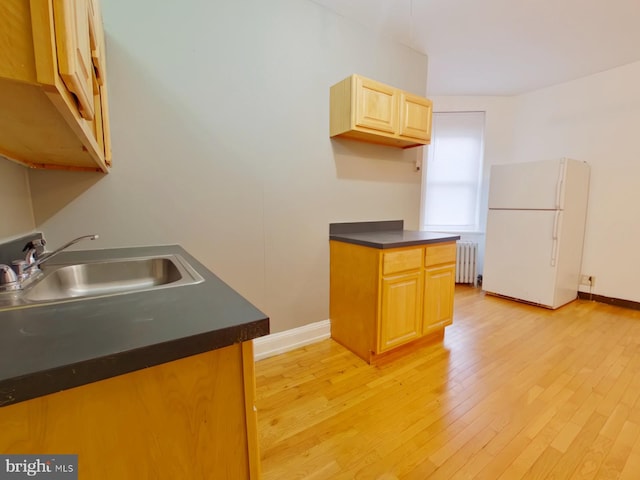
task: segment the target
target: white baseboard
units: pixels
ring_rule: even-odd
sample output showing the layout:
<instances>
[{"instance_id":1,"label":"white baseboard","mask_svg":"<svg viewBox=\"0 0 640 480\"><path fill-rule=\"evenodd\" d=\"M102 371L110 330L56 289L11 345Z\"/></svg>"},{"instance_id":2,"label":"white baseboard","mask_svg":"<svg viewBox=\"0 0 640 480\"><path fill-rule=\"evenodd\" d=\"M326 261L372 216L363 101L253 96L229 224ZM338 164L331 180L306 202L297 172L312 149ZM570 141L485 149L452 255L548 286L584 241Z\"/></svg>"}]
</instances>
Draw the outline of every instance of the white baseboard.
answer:
<instances>
[{"instance_id":1,"label":"white baseboard","mask_svg":"<svg viewBox=\"0 0 640 480\"><path fill-rule=\"evenodd\" d=\"M256 361L290 351L300 347L326 339L330 337L330 320L327 319L285 331L272 334L254 339L254 357Z\"/></svg>"}]
</instances>

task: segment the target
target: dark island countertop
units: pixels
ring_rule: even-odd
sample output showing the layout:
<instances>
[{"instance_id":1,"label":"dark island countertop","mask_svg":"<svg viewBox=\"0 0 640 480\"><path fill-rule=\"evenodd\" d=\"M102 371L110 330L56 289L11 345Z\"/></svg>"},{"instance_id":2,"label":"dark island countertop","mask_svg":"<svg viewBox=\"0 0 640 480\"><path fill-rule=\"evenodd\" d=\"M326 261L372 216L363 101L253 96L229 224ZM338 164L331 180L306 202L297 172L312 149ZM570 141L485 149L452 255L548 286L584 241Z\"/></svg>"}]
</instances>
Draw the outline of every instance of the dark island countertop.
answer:
<instances>
[{"instance_id":1,"label":"dark island countertop","mask_svg":"<svg viewBox=\"0 0 640 480\"><path fill-rule=\"evenodd\" d=\"M439 233L421 231L403 230L403 220L394 221L339 223L330 224L330 240L360 245L374 248L383 249L404 247L446 242L459 240L460 236L455 234Z\"/></svg>"},{"instance_id":2,"label":"dark island countertop","mask_svg":"<svg viewBox=\"0 0 640 480\"><path fill-rule=\"evenodd\" d=\"M269 318L216 276L178 245L62 252L51 263L59 264L129 257L174 254L182 256L204 279L203 283L38 306L22 307L0 311L0 406L7 405L78 386L249 340L269 334Z\"/></svg>"}]
</instances>

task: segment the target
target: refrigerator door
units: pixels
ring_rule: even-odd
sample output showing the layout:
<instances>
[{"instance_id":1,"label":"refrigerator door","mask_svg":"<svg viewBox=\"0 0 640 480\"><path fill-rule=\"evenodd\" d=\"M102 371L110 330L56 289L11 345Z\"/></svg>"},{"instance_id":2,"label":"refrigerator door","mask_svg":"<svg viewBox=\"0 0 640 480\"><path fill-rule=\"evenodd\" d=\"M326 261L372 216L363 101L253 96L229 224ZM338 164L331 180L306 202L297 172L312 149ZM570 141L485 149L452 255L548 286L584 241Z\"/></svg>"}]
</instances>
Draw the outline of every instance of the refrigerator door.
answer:
<instances>
[{"instance_id":1,"label":"refrigerator door","mask_svg":"<svg viewBox=\"0 0 640 480\"><path fill-rule=\"evenodd\" d=\"M566 159L496 165L492 165L491 170L489 196L489 209L518 209L549 210L562 209L564 201L564 183Z\"/></svg>"},{"instance_id":2,"label":"refrigerator door","mask_svg":"<svg viewBox=\"0 0 640 480\"><path fill-rule=\"evenodd\" d=\"M559 239L563 212L540 210L490 210L488 214L483 279L483 289L488 292L554 308L558 308L554 301L558 259Z\"/></svg>"}]
</instances>

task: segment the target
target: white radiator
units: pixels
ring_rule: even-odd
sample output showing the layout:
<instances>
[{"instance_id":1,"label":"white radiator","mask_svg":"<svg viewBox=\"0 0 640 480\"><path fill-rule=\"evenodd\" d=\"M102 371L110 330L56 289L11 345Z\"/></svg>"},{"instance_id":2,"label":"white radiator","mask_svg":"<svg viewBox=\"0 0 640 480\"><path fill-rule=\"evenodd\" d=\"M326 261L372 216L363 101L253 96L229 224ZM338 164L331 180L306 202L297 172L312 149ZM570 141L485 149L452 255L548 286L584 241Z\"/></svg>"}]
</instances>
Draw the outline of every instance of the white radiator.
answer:
<instances>
[{"instance_id":1,"label":"white radiator","mask_svg":"<svg viewBox=\"0 0 640 480\"><path fill-rule=\"evenodd\" d=\"M477 243L469 241L458 241L457 244L456 279L456 283L471 284L475 285L476 279L477 255L478 247Z\"/></svg>"}]
</instances>

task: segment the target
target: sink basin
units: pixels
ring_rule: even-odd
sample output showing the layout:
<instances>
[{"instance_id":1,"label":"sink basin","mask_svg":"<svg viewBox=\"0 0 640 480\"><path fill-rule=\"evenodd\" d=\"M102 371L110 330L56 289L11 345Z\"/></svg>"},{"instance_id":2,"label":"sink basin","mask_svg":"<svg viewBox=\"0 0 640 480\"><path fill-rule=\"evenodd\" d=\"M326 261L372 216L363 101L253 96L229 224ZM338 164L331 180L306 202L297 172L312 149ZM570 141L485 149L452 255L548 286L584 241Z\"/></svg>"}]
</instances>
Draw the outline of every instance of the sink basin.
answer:
<instances>
[{"instance_id":1,"label":"sink basin","mask_svg":"<svg viewBox=\"0 0 640 480\"><path fill-rule=\"evenodd\" d=\"M0 306L21 306L86 298L107 296L196 284L205 280L179 255L127 258L71 264L55 265L47 265L43 270L43 274L21 292L4 298L0 297Z\"/></svg>"}]
</instances>

